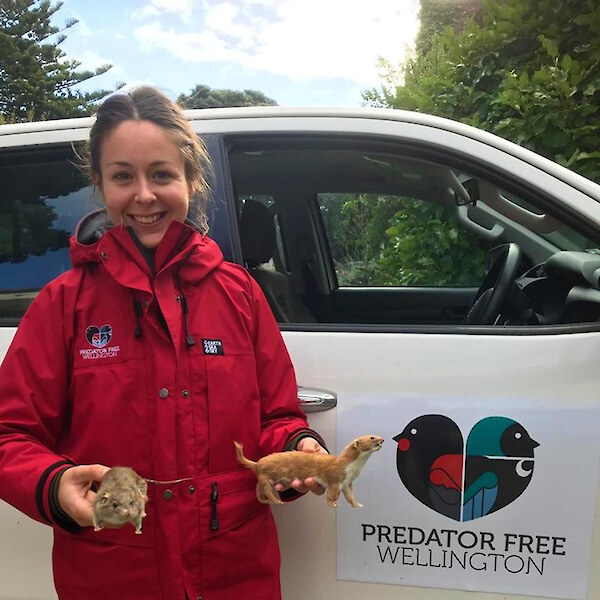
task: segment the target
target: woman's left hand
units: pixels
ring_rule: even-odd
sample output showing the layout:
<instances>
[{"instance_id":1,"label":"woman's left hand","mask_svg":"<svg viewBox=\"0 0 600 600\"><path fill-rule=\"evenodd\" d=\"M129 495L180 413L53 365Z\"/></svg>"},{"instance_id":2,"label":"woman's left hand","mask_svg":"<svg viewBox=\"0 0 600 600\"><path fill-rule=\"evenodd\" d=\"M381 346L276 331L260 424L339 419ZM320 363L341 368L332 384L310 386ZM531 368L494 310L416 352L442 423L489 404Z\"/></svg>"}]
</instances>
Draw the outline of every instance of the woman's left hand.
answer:
<instances>
[{"instance_id":1,"label":"woman's left hand","mask_svg":"<svg viewBox=\"0 0 600 600\"><path fill-rule=\"evenodd\" d=\"M300 493L305 493L309 491L321 496L325 491L325 489L311 477L304 480L296 479L292 482L290 487ZM306 437L299 441L296 448L298 451L310 453L319 453L328 454L327 450L321 446L319 442L314 438ZM276 484L275 487L276 491L280 492L286 489L290 489L280 484Z\"/></svg>"}]
</instances>

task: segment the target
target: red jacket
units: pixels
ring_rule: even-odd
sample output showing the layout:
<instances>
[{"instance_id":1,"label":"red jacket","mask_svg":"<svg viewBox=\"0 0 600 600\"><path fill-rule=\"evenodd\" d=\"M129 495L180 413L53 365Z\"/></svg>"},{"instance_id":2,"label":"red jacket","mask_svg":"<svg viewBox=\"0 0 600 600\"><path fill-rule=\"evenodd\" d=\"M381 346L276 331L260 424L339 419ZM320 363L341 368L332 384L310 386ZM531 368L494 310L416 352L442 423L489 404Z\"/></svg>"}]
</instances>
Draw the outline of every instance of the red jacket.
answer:
<instances>
[{"instance_id":1,"label":"red jacket","mask_svg":"<svg viewBox=\"0 0 600 600\"><path fill-rule=\"evenodd\" d=\"M237 463L232 440L242 441L246 455L253 458L284 449L291 440L311 432L298 405L295 375L279 330L259 287L241 266L224 262L217 244L181 223L172 223L154 254L155 275L128 230L115 227L91 243L81 243L100 216L93 214L77 239L71 239L71 256L74 268L44 287L21 322L0 372L0 497L33 518L54 525L53 568L60 600L101 599L222 600L274 600L279 598L279 553L274 523L269 508L256 500L254 474ZM133 528L67 531L57 526L48 500L52 478L69 463L130 466L143 477L163 483L150 483L142 535L135 535Z\"/></svg>"}]
</instances>

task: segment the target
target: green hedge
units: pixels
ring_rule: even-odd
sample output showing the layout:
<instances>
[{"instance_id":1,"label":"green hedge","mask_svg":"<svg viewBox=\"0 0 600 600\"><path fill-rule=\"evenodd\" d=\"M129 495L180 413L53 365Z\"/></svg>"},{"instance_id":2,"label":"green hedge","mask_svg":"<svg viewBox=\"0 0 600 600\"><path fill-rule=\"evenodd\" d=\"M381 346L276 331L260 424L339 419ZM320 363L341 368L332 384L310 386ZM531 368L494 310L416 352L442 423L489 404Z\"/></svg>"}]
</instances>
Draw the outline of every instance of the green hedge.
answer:
<instances>
[{"instance_id":1,"label":"green hedge","mask_svg":"<svg viewBox=\"0 0 600 600\"><path fill-rule=\"evenodd\" d=\"M595 0L505 0L484 2L480 25L471 20L459 33L448 27L445 32L433 37L428 51L413 56L404 66L404 84L399 86L392 84L395 71L388 63L388 75L381 90L366 91L363 95L367 104L419 111L455 119L490 131L535 151L600 183L600 3Z\"/></svg>"}]
</instances>

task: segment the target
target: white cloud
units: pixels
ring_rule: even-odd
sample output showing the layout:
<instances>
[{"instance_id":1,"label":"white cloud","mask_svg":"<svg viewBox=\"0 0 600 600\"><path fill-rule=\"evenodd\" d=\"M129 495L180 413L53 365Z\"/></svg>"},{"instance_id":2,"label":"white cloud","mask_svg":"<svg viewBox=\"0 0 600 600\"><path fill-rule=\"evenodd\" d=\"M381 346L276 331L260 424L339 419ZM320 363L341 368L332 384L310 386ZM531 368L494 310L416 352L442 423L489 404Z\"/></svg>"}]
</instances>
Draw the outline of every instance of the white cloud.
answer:
<instances>
[{"instance_id":1,"label":"white cloud","mask_svg":"<svg viewBox=\"0 0 600 600\"><path fill-rule=\"evenodd\" d=\"M240 15L240 8L229 2L223 2L208 10L205 14L205 30L212 32L225 38L235 38L242 41L249 37L248 27L236 21Z\"/></svg>"},{"instance_id":2,"label":"white cloud","mask_svg":"<svg viewBox=\"0 0 600 600\"><path fill-rule=\"evenodd\" d=\"M376 60L380 55L395 65L404 60L407 47L412 45L418 28L419 0L374 0L355 2L343 0L242 0L238 2L211 0L204 0L203 23L191 22L187 28L167 28L162 21L156 20L134 29L133 34L144 50L161 49L184 61L199 63L228 62L250 71L283 75L298 81L338 78L352 81L361 86L377 85L380 81L380 71ZM152 0L152 6L187 4L186 0Z\"/></svg>"},{"instance_id":3,"label":"white cloud","mask_svg":"<svg viewBox=\"0 0 600 600\"><path fill-rule=\"evenodd\" d=\"M161 12L156 6L150 5L145 5L133 11L131 16L132 20L142 20L146 18L160 16Z\"/></svg>"},{"instance_id":4,"label":"white cloud","mask_svg":"<svg viewBox=\"0 0 600 600\"><path fill-rule=\"evenodd\" d=\"M158 17L165 13L179 15L184 22L189 22L191 18L194 6L194 0L149 0L151 1L132 12L132 19L137 20L152 17Z\"/></svg>"},{"instance_id":5,"label":"white cloud","mask_svg":"<svg viewBox=\"0 0 600 600\"><path fill-rule=\"evenodd\" d=\"M175 57L185 61L198 62L208 62L226 60L232 60L237 57L237 51L229 50L227 42L211 31L207 30L200 33L185 33L172 29L164 29L160 21L155 21L134 29L133 35L139 41L141 50L149 51L157 48L167 50Z\"/></svg>"},{"instance_id":6,"label":"white cloud","mask_svg":"<svg viewBox=\"0 0 600 600\"><path fill-rule=\"evenodd\" d=\"M90 37L94 35L94 31L87 24L84 20L79 17L75 16L78 22L73 26L77 28L77 32L82 38L86 38ZM69 34L69 29L65 33Z\"/></svg>"},{"instance_id":7,"label":"white cloud","mask_svg":"<svg viewBox=\"0 0 600 600\"><path fill-rule=\"evenodd\" d=\"M94 70L99 67L108 64L112 64L111 59L101 56L94 52L89 50L86 50L75 59L82 63L80 69L89 70ZM113 72L118 71L118 67L113 67Z\"/></svg>"}]
</instances>

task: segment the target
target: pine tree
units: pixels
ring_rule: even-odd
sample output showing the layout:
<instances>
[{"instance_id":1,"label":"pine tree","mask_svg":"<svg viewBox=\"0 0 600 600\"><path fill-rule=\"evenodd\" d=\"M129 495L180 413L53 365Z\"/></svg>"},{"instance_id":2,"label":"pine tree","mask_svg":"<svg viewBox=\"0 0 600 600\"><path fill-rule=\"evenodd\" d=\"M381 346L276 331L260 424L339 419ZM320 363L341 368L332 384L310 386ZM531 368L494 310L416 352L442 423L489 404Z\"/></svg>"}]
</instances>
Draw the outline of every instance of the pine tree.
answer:
<instances>
[{"instance_id":1,"label":"pine tree","mask_svg":"<svg viewBox=\"0 0 600 600\"><path fill-rule=\"evenodd\" d=\"M63 32L77 23L76 19L69 19L61 29L50 24L51 17L62 7L62 2L52 3L48 0L0 0L0 121L16 122L85 116L93 111L93 103L107 94L110 90L102 90L86 93L73 89L77 84L108 71L112 65L104 65L93 71L76 71L81 63L75 60L67 60L65 52L58 46L67 38Z\"/></svg>"}]
</instances>

